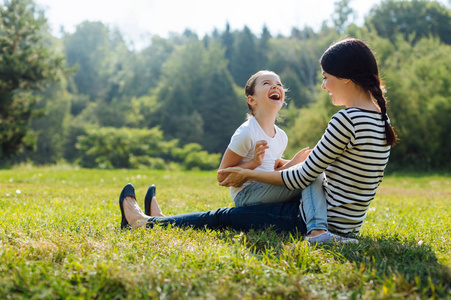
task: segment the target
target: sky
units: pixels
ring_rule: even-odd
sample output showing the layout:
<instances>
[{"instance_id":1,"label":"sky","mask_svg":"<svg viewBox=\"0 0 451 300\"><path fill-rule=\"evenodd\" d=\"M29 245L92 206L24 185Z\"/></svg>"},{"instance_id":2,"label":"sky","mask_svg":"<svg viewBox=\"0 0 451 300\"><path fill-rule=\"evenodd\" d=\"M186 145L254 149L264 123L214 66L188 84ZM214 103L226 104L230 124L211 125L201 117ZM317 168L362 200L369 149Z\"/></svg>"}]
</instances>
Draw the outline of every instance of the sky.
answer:
<instances>
[{"instance_id":1,"label":"sky","mask_svg":"<svg viewBox=\"0 0 451 300\"><path fill-rule=\"evenodd\" d=\"M91 21L100 21L112 28L119 28L127 41L133 41L136 49L142 44L148 44L149 36L156 35L167 38L170 33L181 33L188 28L197 34L200 39L206 34L211 34L215 28L222 33L228 21L232 30L241 30L246 26L256 35L260 34L265 24L272 35L281 34L288 37L293 27L301 29L308 25L317 31L324 21L329 21L334 11L334 0L35 0L36 3L44 9L53 34L59 37L60 27L64 27L65 32L73 33L77 25L86 20ZM351 0L350 5L356 14L355 24L363 25L363 20L373 6L379 4L381 0Z\"/></svg>"}]
</instances>

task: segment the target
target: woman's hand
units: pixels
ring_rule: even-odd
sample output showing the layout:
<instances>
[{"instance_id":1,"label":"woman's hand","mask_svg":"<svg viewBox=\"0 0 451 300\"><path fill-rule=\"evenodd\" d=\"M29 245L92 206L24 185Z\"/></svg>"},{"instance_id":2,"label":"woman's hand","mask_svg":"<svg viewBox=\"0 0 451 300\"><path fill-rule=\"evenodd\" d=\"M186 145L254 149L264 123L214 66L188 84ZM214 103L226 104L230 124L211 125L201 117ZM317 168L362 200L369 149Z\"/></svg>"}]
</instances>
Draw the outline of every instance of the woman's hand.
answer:
<instances>
[{"instance_id":1,"label":"woman's hand","mask_svg":"<svg viewBox=\"0 0 451 300\"><path fill-rule=\"evenodd\" d=\"M240 187L247 181L248 181L247 177L247 173L251 171L251 170L238 167L232 167L224 169L218 171L218 174L222 176L226 176L226 177L223 181L219 182L219 185L223 186L234 187Z\"/></svg>"}]
</instances>

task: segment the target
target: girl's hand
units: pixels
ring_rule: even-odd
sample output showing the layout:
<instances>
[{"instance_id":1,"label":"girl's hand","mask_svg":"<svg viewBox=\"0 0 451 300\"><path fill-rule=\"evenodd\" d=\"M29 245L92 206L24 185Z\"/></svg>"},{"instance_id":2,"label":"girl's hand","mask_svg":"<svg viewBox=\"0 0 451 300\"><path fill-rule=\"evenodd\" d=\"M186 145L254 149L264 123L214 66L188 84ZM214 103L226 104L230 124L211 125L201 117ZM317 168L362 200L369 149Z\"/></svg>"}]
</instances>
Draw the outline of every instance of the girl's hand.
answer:
<instances>
[{"instance_id":1,"label":"girl's hand","mask_svg":"<svg viewBox=\"0 0 451 300\"><path fill-rule=\"evenodd\" d=\"M274 170L276 171L284 169L282 168L290 161L288 161L284 159L278 159L275 161Z\"/></svg>"},{"instance_id":2,"label":"girl's hand","mask_svg":"<svg viewBox=\"0 0 451 300\"><path fill-rule=\"evenodd\" d=\"M280 171L286 169L287 169L293 166L301 163L305 161L310 153L313 151L308 148L310 147L306 147L298 152L293 158L293 159L289 161L285 161L284 165L280 162L277 161L283 161L282 159L276 161L276 166L275 171Z\"/></svg>"},{"instance_id":3,"label":"girl's hand","mask_svg":"<svg viewBox=\"0 0 451 300\"><path fill-rule=\"evenodd\" d=\"M218 173L222 176L226 176L226 177L223 181L219 182L219 185L223 186L234 187L240 187L248 180L247 177L247 172L250 170L237 167L232 167L224 169L218 171Z\"/></svg>"},{"instance_id":4,"label":"girl's hand","mask_svg":"<svg viewBox=\"0 0 451 300\"><path fill-rule=\"evenodd\" d=\"M263 161L265 153L265 150L269 148L268 143L267 141L263 140L258 140L255 146L254 152L254 156L253 160L255 165L257 165L254 167L257 167L261 165Z\"/></svg>"}]
</instances>

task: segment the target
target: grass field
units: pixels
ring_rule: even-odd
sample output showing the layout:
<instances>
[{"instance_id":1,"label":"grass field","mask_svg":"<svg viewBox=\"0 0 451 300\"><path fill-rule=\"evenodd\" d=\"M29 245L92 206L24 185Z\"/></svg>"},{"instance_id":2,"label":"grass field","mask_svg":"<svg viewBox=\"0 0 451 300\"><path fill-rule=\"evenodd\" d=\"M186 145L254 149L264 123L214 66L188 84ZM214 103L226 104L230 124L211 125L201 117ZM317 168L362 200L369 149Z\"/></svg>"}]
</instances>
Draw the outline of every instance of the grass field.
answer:
<instances>
[{"instance_id":1,"label":"grass field","mask_svg":"<svg viewBox=\"0 0 451 300\"><path fill-rule=\"evenodd\" d=\"M269 230L262 232L213 231L155 227L151 230L121 231L118 197L123 186L130 181L134 184L140 205L149 184L157 184L157 197L166 215L232 206L228 190L217 185L214 172L178 172L127 170L81 170L59 167L37 168L20 167L0 172L0 299L71 299L140 299L144 298L177 299L249 299L253 298L282 299L385 299L400 298L423 299L428 298L451 299L451 176L387 176L378 191L378 195L371 205L358 245L329 245L311 248L300 236L280 235Z\"/></svg>"}]
</instances>

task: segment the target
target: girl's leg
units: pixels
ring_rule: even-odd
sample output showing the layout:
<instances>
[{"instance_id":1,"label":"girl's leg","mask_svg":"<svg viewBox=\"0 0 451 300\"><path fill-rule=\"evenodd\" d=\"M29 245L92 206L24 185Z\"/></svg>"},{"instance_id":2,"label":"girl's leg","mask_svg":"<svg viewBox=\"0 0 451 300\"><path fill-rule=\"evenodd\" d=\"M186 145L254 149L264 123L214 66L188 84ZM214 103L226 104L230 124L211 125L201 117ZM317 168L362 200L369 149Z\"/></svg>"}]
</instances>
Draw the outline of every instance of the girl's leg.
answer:
<instances>
[{"instance_id":1,"label":"girl's leg","mask_svg":"<svg viewBox=\"0 0 451 300\"><path fill-rule=\"evenodd\" d=\"M307 228L307 233L314 229L321 230L327 230L327 204L324 189L323 187L324 173L323 173L318 176L315 181L310 184L306 189L302 190L301 210L301 214L306 224Z\"/></svg>"},{"instance_id":2,"label":"girl's leg","mask_svg":"<svg viewBox=\"0 0 451 300\"><path fill-rule=\"evenodd\" d=\"M295 202L256 205L247 207L222 208L212 211L190 213L164 217L151 217L147 220L149 224L169 224L179 227L192 227L198 229L206 228L213 229L229 228L241 231L246 231L252 229L259 229L272 228L276 231L299 232L304 235L306 232L305 224L299 214L299 201Z\"/></svg>"},{"instance_id":3,"label":"girl's leg","mask_svg":"<svg viewBox=\"0 0 451 300\"><path fill-rule=\"evenodd\" d=\"M285 187L272 185L258 182L253 182L237 194L234 200L236 207L242 207L256 205L260 204L277 203L296 201L300 200L302 190L290 190Z\"/></svg>"}]
</instances>

